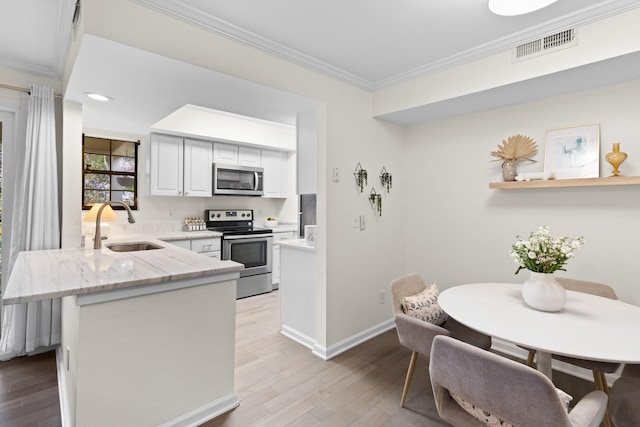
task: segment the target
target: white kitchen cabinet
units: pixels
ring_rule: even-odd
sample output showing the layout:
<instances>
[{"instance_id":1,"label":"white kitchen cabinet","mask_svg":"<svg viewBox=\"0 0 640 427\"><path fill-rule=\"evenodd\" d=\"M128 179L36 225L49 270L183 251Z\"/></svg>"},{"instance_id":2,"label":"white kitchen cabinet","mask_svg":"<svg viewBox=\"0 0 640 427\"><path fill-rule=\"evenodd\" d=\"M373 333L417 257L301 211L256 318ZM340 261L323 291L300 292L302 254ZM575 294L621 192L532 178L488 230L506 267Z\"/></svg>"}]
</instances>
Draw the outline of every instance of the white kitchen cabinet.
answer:
<instances>
[{"instance_id":1,"label":"white kitchen cabinet","mask_svg":"<svg viewBox=\"0 0 640 427\"><path fill-rule=\"evenodd\" d=\"M264 197L279 198L287 198L287 175L288 171L287 162L287 152L268 150L262 150L262 160L261 164L264 171L264 181L263 185L264 193Z\"/></svg>"},{"instance_id":2,"label":"white kitchen cabinet","mask_svg":"<svg viewBox=\"0 0 640 427\"><path fill-rule=\"evenodd\" d=\"M212 175L213 153L213 146L210 142L185 139L184 142L184 195L191 197L210 197L212 194Z\"/></svg>"},{"instance_id":3,"label":"white kitchen cabinet","mask_svg":"<svg viewBox=\"0 0 640 427\"><path fill-rule=\"evenodd\" d=\"M307 246L303 240L294 240L281 244L281 277L279 289L280 303L280 312L282 323L282 334L312 349L316 342L315 326L316 288L316 255L315 248Z\"/></svg>"},{"instance_id":4,"label":"white kitchen cabinet","mask_svg":"<svg viewBox=\"0 0 640 427\"><path fill-rule=\"evenodd\" d=\"M238 149L238 163L240 166L261 167L261 150L258 148L240 146Z\"/></svg>"},{"instance_id":5,"label":"white kitchen cabinet","mask_svg":"<svg viewBox=\"0 0 640 427\"><path fill-rule=\"evenodd\" d=\"M221 259L221 237L213 237L211 238L197 238L191 239L169 240L166 242L178 246L216 259Z\"/></svg>"},{"instance_id":6,"label":"white kitchen cabinet","mask_svg":"<svg viewBox=\"0 0 640 427\"><path fill-rule=\"evenodd\" d=\"M239 160L239 153L237 145L221 143L214 143L214 154L213 152L214 162L217 163L230 164L237 165Z\"/></svg>"},{"instance_id":7,"label":"white kitchen cabinet","mask_svg":"<svg viewBox=\"0 0 640 427\"><path fill-rule=\"evenodd\" d=\"M272 260L272 279L273 289L278 289L280 280L280 245L274 243L273 247ZM295 238L294 232L279 232L281 233L274 232L274 236L273 241L275 243L288 240L291 240Z\"/></svg>"},{"instance_id":8,"label":"white kitchen cabinet","mask_svg":"<svg viewBox=\"0 0 640 427\"><path fill-rule=\"evenodd\" d=\"M179 137L156 134L152 134L150 140L150 179L149 189L150 195L167 196L178 196L183 194L183 139Z\"/></svg>"},{"instance_id":9,"label":"white kitchen cabinet","mask_svg":"<svg viewBox=\"0 0 640 427\"><path fill-rule=\"evenodd\" d=\"M149 195L169 196L210 197L212 193L212 166L213 150L212 143L205 141L192 140L170 135L152 134L150 139L149 190Z\"/></svg>"}]
</instances>

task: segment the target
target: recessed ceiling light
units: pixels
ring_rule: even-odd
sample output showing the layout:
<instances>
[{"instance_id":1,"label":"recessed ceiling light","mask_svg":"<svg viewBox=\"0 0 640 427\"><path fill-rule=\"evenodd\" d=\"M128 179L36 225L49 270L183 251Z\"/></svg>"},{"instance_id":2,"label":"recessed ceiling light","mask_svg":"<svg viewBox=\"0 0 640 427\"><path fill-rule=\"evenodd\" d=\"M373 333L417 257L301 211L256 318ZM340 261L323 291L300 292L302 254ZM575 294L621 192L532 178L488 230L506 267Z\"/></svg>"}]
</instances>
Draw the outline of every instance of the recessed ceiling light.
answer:
<instances>
[{"instance_id":1,"label":"recessed ceiling light","mask_svg":"<svg viewBox=\"0 0 640 427\"><path fill-rule=\"evenodd\" d=\"M558 0L488 0L488 8L495 14L505 16L513 16L525 14L541 9L553 3Z\"/></svg>"},{"instance_id":2,"label":"recessed ceiling light","mask_svg":"<svg viewBox=\"0 0 640 427\"><path fill-rule=\"evenodd\" d=\"M95 100L105 102L113 100L113 98L108 96L96 93L90 92L85 92L84 94L88 97Z\"/></svg>"}]
</instances>

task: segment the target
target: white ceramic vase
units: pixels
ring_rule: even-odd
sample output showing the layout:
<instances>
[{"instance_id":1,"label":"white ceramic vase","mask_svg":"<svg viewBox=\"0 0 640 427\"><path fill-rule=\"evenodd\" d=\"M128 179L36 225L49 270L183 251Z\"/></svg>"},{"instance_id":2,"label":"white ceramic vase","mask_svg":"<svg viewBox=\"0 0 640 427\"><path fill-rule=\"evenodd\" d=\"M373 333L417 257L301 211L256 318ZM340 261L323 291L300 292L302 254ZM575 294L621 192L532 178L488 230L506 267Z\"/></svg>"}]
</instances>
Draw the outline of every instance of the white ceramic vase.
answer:
<instances>
[{"instance_id":1,"label":"white ceramic vase","mask_svg":"<svg viewBox=\"0 0 640 427\"><path fill-rule=\"evenodd\" d=\"M566 299L566 292L563 286L556 281L553 274L545 273L539 273L530 271L530 278L525 281L522 286L522 296L526 304L531 307L538 310L550 312L559 311L565 305Z\"/></svg>"}]
</instances>

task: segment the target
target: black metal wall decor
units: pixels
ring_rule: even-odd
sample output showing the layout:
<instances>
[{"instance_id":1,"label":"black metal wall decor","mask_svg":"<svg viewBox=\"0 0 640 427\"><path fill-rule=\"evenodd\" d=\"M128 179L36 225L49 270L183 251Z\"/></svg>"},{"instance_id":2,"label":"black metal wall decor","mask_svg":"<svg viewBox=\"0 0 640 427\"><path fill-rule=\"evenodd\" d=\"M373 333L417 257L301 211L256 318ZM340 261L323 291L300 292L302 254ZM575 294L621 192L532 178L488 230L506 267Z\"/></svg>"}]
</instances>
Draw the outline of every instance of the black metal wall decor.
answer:
<instances>
[{"instance_id":1,"label":"black metal wall decor","mask_svg":"<svg viewBox=\"0 0 640 427\"><path fill-rule=\"evenodd\" d=\"M392 175L388 172L387 172L385 167L383 165L383 167L379 175L382 186L387 190L387 193L389 193L392 186Z\"/></svg>"},{"instance_id":2,"label":"black metal wall decor","mask_svg":"<svg viewBox=\"0 0 640 427\"><path fill-rule=\"evenodd\" d=\"M382 216L382 198L381 194L377 194L374 187L373 189L372 187L369 197L369 199L371 203L374 208L377 208L377 212L378 216Z\"/></svg>"},{"instance_id":3,"label":"black metal wall decor","mask_svg":"<svg viewBox=\"0 0 640 427\"><path fill-rule=\"evenodd\" d=\"M360 162L358 162L354 174L358 188L359 188L361 193L362 193L364 188L367 184L367 170L362 168Z\"/></svg>"}]
</instances>

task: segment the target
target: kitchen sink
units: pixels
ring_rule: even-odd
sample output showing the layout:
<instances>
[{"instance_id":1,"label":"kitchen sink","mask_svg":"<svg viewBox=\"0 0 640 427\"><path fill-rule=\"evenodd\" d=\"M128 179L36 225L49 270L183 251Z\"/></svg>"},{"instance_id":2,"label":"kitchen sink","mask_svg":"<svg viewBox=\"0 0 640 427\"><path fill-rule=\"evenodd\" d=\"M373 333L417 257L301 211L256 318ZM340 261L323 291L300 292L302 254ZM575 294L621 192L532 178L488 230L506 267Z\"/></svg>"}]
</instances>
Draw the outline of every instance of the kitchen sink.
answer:
<instances>
[{"instance_id":1,"label":"kitchen sink","mask_svg":"<svg viewBox=\"0 0 640 427\"><path fill-rule=\"evenodd\" d=\"M146 250L161 249L164 247L148 242L139 242L137 243L122 243L106 244L105 246L111 250L117 252L148 251Z\"/></svg>"}]
</instances>

